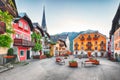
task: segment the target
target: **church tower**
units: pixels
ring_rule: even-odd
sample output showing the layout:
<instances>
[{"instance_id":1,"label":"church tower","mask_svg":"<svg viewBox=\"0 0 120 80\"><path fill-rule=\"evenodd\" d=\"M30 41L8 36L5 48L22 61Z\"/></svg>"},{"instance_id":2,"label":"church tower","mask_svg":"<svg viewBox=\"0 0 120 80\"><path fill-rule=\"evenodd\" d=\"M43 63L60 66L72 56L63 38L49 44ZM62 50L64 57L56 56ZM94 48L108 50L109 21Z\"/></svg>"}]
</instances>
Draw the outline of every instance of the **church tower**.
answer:
<instances>
[{"instance_id":1,"label":"church tower","mask_svg":"<svg viewBox=\"0 0 120 80\"><path fill-rule=\"evenodd\" d=\"M42 28L44 32L47 32L46 20L45 15L45 6L43 7L43 11L42 24Z\"/></svg>"}]
</instances>

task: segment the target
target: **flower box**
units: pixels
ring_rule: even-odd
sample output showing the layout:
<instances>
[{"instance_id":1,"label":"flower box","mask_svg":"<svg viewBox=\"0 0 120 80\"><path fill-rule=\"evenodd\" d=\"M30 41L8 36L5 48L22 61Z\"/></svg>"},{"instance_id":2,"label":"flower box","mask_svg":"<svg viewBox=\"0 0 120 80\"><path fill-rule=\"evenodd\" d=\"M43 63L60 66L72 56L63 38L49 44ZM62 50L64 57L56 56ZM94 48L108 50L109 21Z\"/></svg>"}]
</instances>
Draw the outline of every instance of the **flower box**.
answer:
<instances>
[{"instance_id":1,"label":"flower box","mask_svg":"<svg viewBox=\"0 0 120 80\"><path fill-rule=\"evenodd\" d=\"M69 66L72 67L78 67L78 65L77 61L69 61Z\"/></svg>"},{"instance_id":2,"label":"flower box","mask_svg":"<svg viewBox=\"0 0 120 80\"><path fill-rule=\"evenodd\" d=\"M14 56L4 56L4 58L9 59L16 57Z\"/></svg>"}]
</instances>

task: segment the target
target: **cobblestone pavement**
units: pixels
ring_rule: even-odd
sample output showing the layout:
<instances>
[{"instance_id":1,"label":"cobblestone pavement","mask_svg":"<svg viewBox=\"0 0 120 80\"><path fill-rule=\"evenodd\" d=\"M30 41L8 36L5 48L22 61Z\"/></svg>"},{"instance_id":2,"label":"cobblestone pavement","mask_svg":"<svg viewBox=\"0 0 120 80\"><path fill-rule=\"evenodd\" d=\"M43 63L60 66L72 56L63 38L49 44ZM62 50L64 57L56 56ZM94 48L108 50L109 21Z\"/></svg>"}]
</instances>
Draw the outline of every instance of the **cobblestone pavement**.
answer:
<instances>
[{"instance_id":1,"label":"cobblestone pavement","mask_svg":"<svg viewBox=\"0 0 120 80\"><path fill-rule=\"evenodd\" d=\"M77 60L79 64L78 68L70 68L68 65L68 61L71 59L65 59L65 65L60 65L56 63L55 62L55 58L49 58L47 59L34 61L29 63L28 65L20 66L15 67L15 68L5 72L1 73L0 74L0 80L120 80L120 64L116 62L112 62L104 58L100 58L97 60L100 60L100 65L94 66L89 65L85 67L83 67L80 65L81 61L83 61L86 59L74 59Z\"/></svg>"}]
</instances>

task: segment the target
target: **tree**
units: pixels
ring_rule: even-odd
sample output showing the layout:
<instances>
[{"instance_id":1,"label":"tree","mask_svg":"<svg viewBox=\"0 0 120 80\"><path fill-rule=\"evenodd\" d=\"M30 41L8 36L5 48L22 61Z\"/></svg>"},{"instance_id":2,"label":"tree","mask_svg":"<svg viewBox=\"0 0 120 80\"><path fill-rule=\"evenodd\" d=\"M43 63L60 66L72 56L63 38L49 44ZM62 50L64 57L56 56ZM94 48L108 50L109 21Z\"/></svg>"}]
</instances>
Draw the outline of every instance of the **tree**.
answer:
<instances>
[{"instance_id":1,"label":"tree","mask_svg":"<svg viewBox=\"0 0 120 80\"><path fill-rule=\"evenodd\" d=\"M10 47L12 40L11 35L13 32L12 24L11 24L13 17L7 12L2 12L0 9L0 21L4 22L6 25L6 34L4 34L0 35L0 47Z\"/></svg>"},{"instance_id":2,"label":"tree","mask_svg":"<svg viewBox=\"0 0 120 80\"><path fill-rule=\"evenodd\" d=\"M11 25L13 18L8 12L2 12L0 9L0 21L4 21L2 22L6 23L6 33L9 35L14 32L12 27L12 23Z\"/></svg>"},{"instance_id":3,"label":"tree","mask_svg":"<svg viewBox=\"0 0 120 80\"><path fill-rule=\"evenodd\" d=\"M33 34L31 36L32 37L32 41L34 41L35 42L35 46L32 48L33 51L35 51L35 52L40 51L42 49L42 44L40 43L40 41L42 37L41 36L39 33L33 32ZM35 41L34 40L35 40Z\"/></svg>"}]
</instances>

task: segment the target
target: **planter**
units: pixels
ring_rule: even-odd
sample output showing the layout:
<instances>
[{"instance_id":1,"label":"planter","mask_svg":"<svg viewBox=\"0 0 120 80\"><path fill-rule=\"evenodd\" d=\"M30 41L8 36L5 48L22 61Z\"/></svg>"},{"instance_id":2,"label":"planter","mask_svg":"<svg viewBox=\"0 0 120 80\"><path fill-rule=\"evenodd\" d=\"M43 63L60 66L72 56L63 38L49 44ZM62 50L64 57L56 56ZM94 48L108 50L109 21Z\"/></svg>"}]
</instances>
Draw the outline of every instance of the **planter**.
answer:
<instances>
[{"instance_id":1,"label":"planter","mask_svg":"<svg viewBox=\"0 0 120 80\"><path fill-rule=\"evenodd\" d=\"M98 60L94 59L90 59L85 61L86 62L92 62L93 64L98 65L100 64Z\"/></svg>"},{"instance_id":2,"label":"planter","mask_svg":"<svg viewBox=\"0 0 120 80\"><path fill-rule=\"evenodd\" d=\"M69 65L71 67L78 67L78 63L76 61L72 62L70 60Z\"/></svg>"},{"instance_id":3,"label":"planter","mask_svg":"<svg viewBox=\"0 0 120 80\"><path fill-rule=\"evenodd\" d=\"M11 59L15 57L16 56L5 56L2 58Z\"/></svg>"},{"instance_id":4,"label":"planter","mask_svg":"<svg viewBox=\"0 0 120 80\"><path fill-rule=\"evenodd\" d=\"M0 47L0 55L3 54L7 54L8 48L6 47Z\"/></svg>"}]
</instances>

